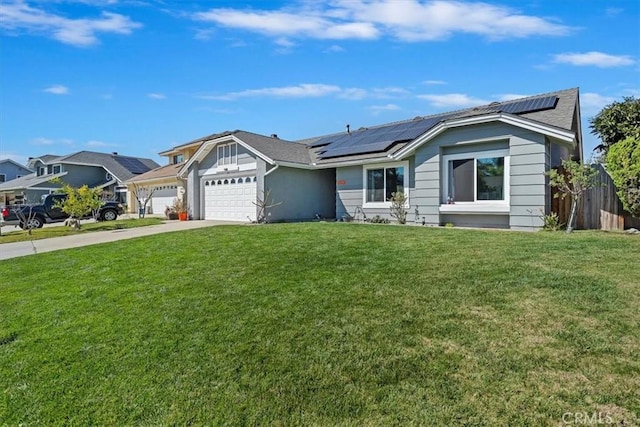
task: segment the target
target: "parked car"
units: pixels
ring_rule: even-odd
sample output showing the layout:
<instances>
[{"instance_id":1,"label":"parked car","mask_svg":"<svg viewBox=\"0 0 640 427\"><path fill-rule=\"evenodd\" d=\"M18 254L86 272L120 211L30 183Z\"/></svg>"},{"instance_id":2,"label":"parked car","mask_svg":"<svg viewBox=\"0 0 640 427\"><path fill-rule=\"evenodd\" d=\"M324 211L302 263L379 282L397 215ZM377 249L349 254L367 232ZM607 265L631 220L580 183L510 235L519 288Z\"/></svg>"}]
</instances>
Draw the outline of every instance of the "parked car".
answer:
<instances>
[{"instance_id":1,"label":"parked car","mask_svg":"<svg viewBox=\"0 0 640 427\"><path fill-rule=\"evenodd\" d=\"M50 194L45 196L41 204L6 206L2 207L1 212L1 225L17 225L24 229L31 228L40 228L47 223L61 222L67 219L69 215L63 212L59 205L68 195L61 193L59 194ZM123 207L120 203L114 202L105 202L99 209L96 217L98 220L107 221L116 220L118 216L124 213ZM92 214L80 219L93 218Z\"/></svg>"}]
</instances>

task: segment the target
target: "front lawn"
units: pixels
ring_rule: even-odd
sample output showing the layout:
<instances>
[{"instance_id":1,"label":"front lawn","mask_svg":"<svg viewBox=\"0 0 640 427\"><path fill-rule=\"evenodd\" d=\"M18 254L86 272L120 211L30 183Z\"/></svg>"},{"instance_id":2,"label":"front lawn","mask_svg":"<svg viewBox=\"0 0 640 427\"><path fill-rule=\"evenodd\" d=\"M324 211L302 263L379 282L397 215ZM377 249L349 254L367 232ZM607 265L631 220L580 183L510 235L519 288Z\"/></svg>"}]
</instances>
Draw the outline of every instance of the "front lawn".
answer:
<instances>
[{"instance_id":1,"label":"front lawn","mask_svg":"<svg viewBox=\"0 0 640 427\"><path fill-rule=\"evenodd\" d=\"M640 309L640 237L592 232L573 233L526 233L347 224L315 223L256 226L222 226L167 234L1 261L0 304L0 425L420 425L558 425L598 413L601 420L635 426L640 420Z\"/></svg>"},{"instance_id":2,"label":"front lawn","mask_svg":"<svg viewBox=\"0 0 640 427\"><path fill-rule=\"evenodd\" d=\"M115 221L107 221L83 223L80 230L65 226L47 227L32 230L30 235L27 230L22 230L16 227L16 231L11 231L0 236L0 244L24 241L45 239L55 237L60 237L64 236L90 232L132 228L145 226L156 225L163 223L163 219L155 217L148 217L141 219L123 219Z\"/></svg>"}]
</instances>

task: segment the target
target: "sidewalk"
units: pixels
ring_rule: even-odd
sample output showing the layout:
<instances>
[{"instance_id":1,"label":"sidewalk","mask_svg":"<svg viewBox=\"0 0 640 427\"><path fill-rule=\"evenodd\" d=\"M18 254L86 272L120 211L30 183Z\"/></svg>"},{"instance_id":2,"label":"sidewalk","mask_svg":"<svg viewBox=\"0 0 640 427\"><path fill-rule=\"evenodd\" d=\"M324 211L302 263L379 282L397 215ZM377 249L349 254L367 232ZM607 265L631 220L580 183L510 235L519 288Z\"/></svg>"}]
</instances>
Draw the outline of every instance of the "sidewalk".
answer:
<instances>
[{"instance_id":1,"label":"sidewalk","mask_svg":"<svg viewBox=\"0 0 640 427\"><path fill-rule=\"evenodd\" d=\"M98 244L139 237L168 232L193 229L225 224L235 224L230 222L202 220L195 220L191 221L168 221L159 225L96 232L92 232L84 234L29 241L0 244L0 260L4 260L18 257L59 250Z\"/></svg>"}]
</instances>

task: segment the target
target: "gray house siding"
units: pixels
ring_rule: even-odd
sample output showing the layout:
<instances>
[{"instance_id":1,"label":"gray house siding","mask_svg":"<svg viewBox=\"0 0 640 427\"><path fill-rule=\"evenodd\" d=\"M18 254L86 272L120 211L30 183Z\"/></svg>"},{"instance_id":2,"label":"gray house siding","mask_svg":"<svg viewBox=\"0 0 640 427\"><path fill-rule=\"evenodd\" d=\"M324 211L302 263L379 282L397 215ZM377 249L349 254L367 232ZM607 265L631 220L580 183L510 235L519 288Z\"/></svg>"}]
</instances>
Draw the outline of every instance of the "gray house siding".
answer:
<instances>
[{"instance_id":1,"label":"gray house siding","mask_svg":"<svg viewBox=\"0 0 640 427\"><path fill-rule=\"evenodd\" d=\"M535 132L500 123L491 123L447 130L415 151L415 190L411 199L411 213L416 207L427 225L439 225L450 223L461 226L504 228L533 230L542 226L541 216L547 205L548 194L547 180L544 174L548 169L550 160L544 136ZM443 178L442 173L442 155L472 153L501 149L508 149L510 158L510 186L509 190L510 201L509 212L504 214L441 214L439 209L444 197L441 188Z\"/></svg>"},{"instance_id":2,"label":"gray house siding","mask_svg":"<svg viewBox=\"0 0 640 427\"><path fill-rule=\"evenodd\" d=\"M282 203L269 209L267 213L269 221L309 220L315 218L317 214L325 218L335 218L335 205L333 201L336 187L335 180L336 175L334 169L314 170L307 170L280 166L276 169L269 172L264 178L264 185L269 193L272 203Z\"/></svg>"},{"instance_id":3,"label":"gray house siding","mask_svg":"<svg viewBox=\"0 0 640 427\"><path fill-rule=\"evenodd\" d=\"M8 161L4 162L0 162L0 175L4 175L4 182L10 181L20 176L28 175L33 172L24 167L18 166L11 162Z\"/></svg>"},{"instance_id":4,"label":"gray house siding","mask_svg":"<svg viewBox=\"0 0 640 427\"><path fill-rule=\"evenodd\" d=\"M64 164L61 168L68 173L62 179L63 181L73 186L80 186L87 184L90 188L106 182L106 176L107 172L101 167L76 165Z\"/></svg>"},{"instance_id":5,"label":"gray house siding","mask_svg":"<svg viewBox=\"0 0 640 427\"><path fill-rule=\"evenodd\" d=\"M364 207L364 170L369 165L359 165L336 168L336 191L335 195L336 211L336 217L339 221L347 216L358 219L363 219L362 212L369 218L377 215L389 219L393 219L390 215L390 209L385 207ZM408 174L408 194L411 207L409 211L408 221L413 221L415 217L415 207L413 203L413 199L421 190L416 184L414 173L414 158L408 160L408 167L404 174Z\"/></svg>"}]
</instances>

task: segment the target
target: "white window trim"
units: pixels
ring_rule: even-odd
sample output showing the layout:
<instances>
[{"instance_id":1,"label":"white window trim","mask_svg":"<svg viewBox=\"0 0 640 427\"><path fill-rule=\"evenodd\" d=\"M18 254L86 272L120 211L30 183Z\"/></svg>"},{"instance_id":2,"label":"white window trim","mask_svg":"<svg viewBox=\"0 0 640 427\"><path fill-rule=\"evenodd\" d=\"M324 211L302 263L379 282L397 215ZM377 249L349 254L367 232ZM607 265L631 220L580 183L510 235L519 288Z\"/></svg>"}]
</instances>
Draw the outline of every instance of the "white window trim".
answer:
<instances>
[{"instance_id":1,"label":"white window trim","mask_svg":"<svg viewBox=\"0 0 640 427\"><path fill-rule=\"evenodd\" d=\"M401 167L404 167L404 177L403 184L406 201L405 207L410 207L409 194L409 176L410 174L408 161L403 161L401 162L380 163L363 165L363 175L362 184L363 190L362 192L363 208L390 208L391 202L387 201L383 202L367 202L367 171L373 169Z\"/></svg>"},{"instance_id":2,"label":"white window trim","mask_svg":"<svg viewBox=\"0 0 640 427\"><path fill-rule=\"evenodd\" d=\"M216 162L216 171L228 170L226 171L238 170L238 145L235 141L231 143L218 145L216 148L217 159ZM227 160L228 157L231 161L222 163L221 159ZM231 153L233 148L235 148L235 153ZM219 154L222 152L222 156Z\"/></svg>"},{"instance_id":3,"label":"white window trim","mask_svg":"<svg viewBox=\"0 0 640 427\"><path fill-rule=\"evenodd\" d=\"M445 213L487 213L502 214L509 213L510 209L510 160L509 149L505 150L476 151L442 156L442 179L440 212ZM454 201L454 204L447 204L449 184L449 164L451 160L474 159L474 180L473 184L474 192L474 198L477 198L477 158L504 157L504 200L484 200L469 202L460 202Z\"/></svg>"}]
</instances>

